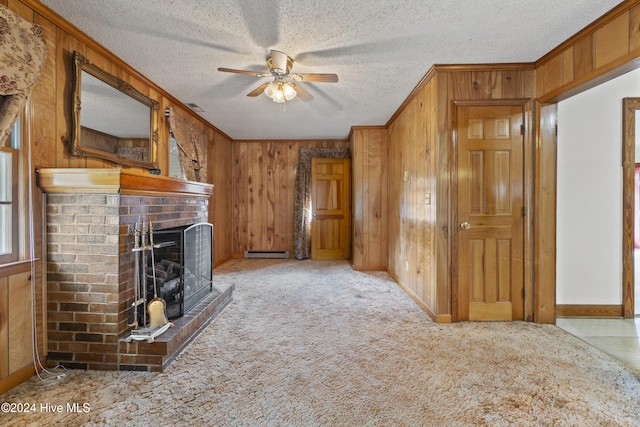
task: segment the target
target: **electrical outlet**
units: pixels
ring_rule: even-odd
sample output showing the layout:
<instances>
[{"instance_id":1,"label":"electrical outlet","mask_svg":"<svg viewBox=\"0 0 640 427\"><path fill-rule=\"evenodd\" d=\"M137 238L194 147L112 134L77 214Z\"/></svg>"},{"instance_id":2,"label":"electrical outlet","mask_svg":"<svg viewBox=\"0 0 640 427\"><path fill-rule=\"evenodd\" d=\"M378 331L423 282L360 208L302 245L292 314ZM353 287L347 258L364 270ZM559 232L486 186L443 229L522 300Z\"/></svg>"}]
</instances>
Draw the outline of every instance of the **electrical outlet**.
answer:
<instances>
[{"instance_id":1,"label":"electrical outlet","mask_svg":"<svg viewBox=\"0 0 640 427\"><path fill-rule=\"evenodd\" d=\"M408 171L404 171L404 177L403 177L405 182L408 182L409 180L409 173Z\"/></svg>"},{"instance_id":2,"label":"electrical outlet","mask_svg":"<svg viewBox=\"0 0 640 427\"><path fill-rule=\"evenodd\" d=\"M405 261L405 271L408 272L409 270L409 262L407 261Z\"/></svg>"},{"instance_id":3,"label":"electrical outlet","mask_svg":"<svg viewBox=\"0 0 640 427\"><path fill-rule=\"evenodd\" d=\"M426 205L430 205L431 203L431 194L427 192L426 194L425 192L424 203Z\"/></svg>"}]
</instances>

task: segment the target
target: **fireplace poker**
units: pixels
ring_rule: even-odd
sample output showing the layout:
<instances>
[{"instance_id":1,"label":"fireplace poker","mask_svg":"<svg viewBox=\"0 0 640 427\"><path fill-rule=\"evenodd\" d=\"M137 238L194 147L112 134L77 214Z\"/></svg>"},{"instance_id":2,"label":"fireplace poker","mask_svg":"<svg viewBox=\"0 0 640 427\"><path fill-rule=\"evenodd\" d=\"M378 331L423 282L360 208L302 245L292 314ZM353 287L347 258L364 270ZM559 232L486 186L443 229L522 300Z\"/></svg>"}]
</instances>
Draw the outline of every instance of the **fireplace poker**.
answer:
<instances>
[{"instance_id":1,"label":"fireplace poker","mask_svg":"<svg viewBox=\"0 0 640 427\"><path fill-rule=\"evenodd\" d=\"M133 301L134 312L133 316L134 318L132 323L127 325L137 330L139 326L138 321L139 314L138 313L138 307L140 304L144 304L144 299L140 298L140 274L139 261L140 243L139 241L141 233L138 221L134 225L134 247L133 251L134 257L134 303Z\"/></svg>"},{"instance_id":2,"label":"fireplace poker","mask_svg":"<svg viewBox=\"0 0 640 427\"><path fill-rule=\"evenodd\" d=\"M141 285L143 291L142 296L144 300L143 307L143 326L147 326L147 307L146 303L147 297L147 276L146 269L147 263L146 252L148 248L146 240L146 222L143 221L142 224L141 243L142 255L142 275L144 279Z\"/></svg>"},{"instance_id":3,"label":"fireplace poker","mask_svg":"<svg viewBox=\"0 0 640 427\"><path fill-rule=\"evenodd\" d=\"M154 298L149 303L147 309L149 313L149 328L152 329L163 326L169 323L166 314L166 303L164 299L158 297L157 290L157 286L155 269L154 248L153 229L151 221L149 224L149 234L151 253L152 274L153 282Z\"/></svg>"}]
</instances>

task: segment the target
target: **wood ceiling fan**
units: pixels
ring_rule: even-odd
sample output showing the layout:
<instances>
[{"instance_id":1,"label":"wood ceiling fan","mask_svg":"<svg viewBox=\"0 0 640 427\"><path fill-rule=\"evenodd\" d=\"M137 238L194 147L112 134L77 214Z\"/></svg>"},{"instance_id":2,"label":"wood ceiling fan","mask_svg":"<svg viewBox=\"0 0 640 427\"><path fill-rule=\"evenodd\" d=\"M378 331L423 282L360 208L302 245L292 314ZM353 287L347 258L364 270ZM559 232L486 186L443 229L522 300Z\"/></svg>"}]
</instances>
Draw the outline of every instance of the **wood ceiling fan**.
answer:
<instances>
[{"instance_id":1,"label":"wood ceiling fan","mask_svg":"<svg viewBox=\"0 0 640 427\"><path fill-rule=\"evenodd\" d=\"M252 97L256 97L264 92L268 97L272 98L274 102L284 102L292 99L297 96L303 101L308 101L314 98L297 83L304 82L313 82L334 83L338 81L338 76L335 74L321 73L290 73L293 66L293 59L284 53L276 50L270 50L270 55L267 59L268 73L232 69L220 67L218 71L231 73L244 74L259 77L273 77L272 81L264 83L246 95Z\"/></svg>"}]
</instances>

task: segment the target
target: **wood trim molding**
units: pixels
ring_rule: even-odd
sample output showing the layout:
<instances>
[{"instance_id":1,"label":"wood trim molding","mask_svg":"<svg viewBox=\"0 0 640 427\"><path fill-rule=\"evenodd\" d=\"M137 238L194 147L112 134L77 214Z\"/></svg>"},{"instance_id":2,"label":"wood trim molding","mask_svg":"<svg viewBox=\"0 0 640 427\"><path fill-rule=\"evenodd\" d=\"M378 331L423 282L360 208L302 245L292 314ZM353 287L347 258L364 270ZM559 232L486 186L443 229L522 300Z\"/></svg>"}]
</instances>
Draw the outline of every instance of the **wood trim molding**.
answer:
<instances>
[{"instance_id":1,"label":"wood trim molding","mask_svg":"<svg viewBox=\"0 0 640 427\"><path fill-rule=\"evenodd\" d=\"M617 6L612 9L568 39L546 54L535 62L535 67L538 68L542 64L547 62L568 48L572 46L581 39L587 37L598 29L604 26L620 16L640 3L640 0L625 0Z\"/></svg>"},{"instance_id":2,"label":"wood trim molding","mask_svg":"<svg viewBox=\"0 0 640 427\"><path fill-rule=\"evenodd\" d=\"M443 314L439 315L436 315L436 320L435 318L436 323L452 323L452 316L449 314Z\"/></svg>"},{"instance_id":3,"label":"wood trim molding","mask_svg":"<svg viewBox=\"0 0 640 427\"><path fill-rule=\"evenodd\" d=\"M438 315L429 307L401 280L391 271L387 270L388 273L400 287L403 291L409 295L414 301L434 322L439 323L451 323L452 318L450 314Z\"/></svg>"},{"instance_id":4,"label":"wood trim molding","mask_svg":"<svg viewBox=\"0 0 640 427\"><path fill-rule=\"evenodd\" d=\"M640 111L640 98L623 98L623 107L622 176L623 183L622 230L622 289L623 313L625 318L634 318L635 312L635 286L634 270L640 266L635 266L633 257L634 251L634 238L635 226L634 222L635 200L635 142L636 112Z\"/></svg>"},{"instance_id":5,"label":"wood trim molding","mask_svg":"<svg viewBox=\"0 0 640 427\"><path fill-rule=\"evenodd\" d=\"M557 104L543 105L536 103L535 112L536 139L534 161L533 229L535 229L533 247L533 277L534 323L555 324L556 310L555 304L556 290L556 220L557 168L557 137L556 133L557 111Z\"/></svg>"},{"instance_id":6,"label":"wood trim molding","mask_svg":"<svg viewBox=\"0 0 640 427\"><path fill-rule=\"evenodd\" d=\"M386 131L388 126L384 125L380 125L376 126L375 125L371 125L369 126L352 126L349 133L347 140L350 143L352 143L352 139L353 137L354 131L361 130L381 130Z\"/></svg>"},{"instance_id":7,"label":"wood trim molding","mask_svg":"<svg viewBox=\"0 0 640 427\"><path fill-rule=\"evenodd\" d=\"M385 266L369 266L357 265L353 265L352 268L353 270L362 272L375 271L382 271L387 272L387 267Z\"/></svg>"},{"instance_id":8,"label":"wood trim molding","mask_svg":"<svg viewBox=\"0 0 640 427\"><path fill-rule=\"evenodd\" d=\"M261 143L288 143L305 144L314 145L327 142L338 143L344 144L348 143L348 139L284 139L256 139L254 140L232 140L233 144Z\"/></svg>"},{"instance_id":9,"label":"wood trim molding","mask_svg":"<svg viewBox=\"0 0 640 427\"><path fill-rule=\"evenodd\" d=\"M598 69L588 73L574 80L538 97L537 100L543 104L552 103L556 103L566 99L607 82L626 73L634 70L640 67L640 59L637 54L640 54L640 50L636 50Z\"/></svg>"},{"instance_id":10,"label":"wood trim molding","mask_svg":"<svg viewBox=\"0 0 640 427\"><path fill-rule=\"evenodd\" d=\"M452 114L458 107L489 106L521 106L523 107L532 100L529 98L502 98L500 99L490 99L468 100L452 100ZM454 125L453 119L451 125Z\"/></svg>"},{"instance_id":11,"label":"wood trim molding","mask_svg":"<svg viewBox=\"0 0 640 427\"><path fill-rule=\"evenodd\" d=\"M233 256L228 256L219 260L214 263L213 268L214 269L218 267L232 259L233 259Z\"/></svg>"},{"instance_id":12,"label":"wood trim molding","mask_svg":"<svg viewBox=\"0 0 640 427\"><path fill-rule=\"evenodd\" d=\"M414 88L407 97L404 101L395 112L389 119L385 125L386 128L388 128L404 110L415 97L426 85L431 79L435 77L436 73L436 67L432 66Z\"/></svg>"},{"instance_id":13,"label":"wood trim molding","mask_svg":"<svg viewBox=\"0 0 640 427\"><path fill-rule=\"evenodd\" d=\"M36 373L35 368L31 365L29 365L0 380L0 395L11 389L24 382L30 378Z\"/></svg>"},{"instance_id":14,"label":"wood trim molding","mask_svg":"<svg viewBox=\"0 0 640 427\"><path fill-rule=\"evenodd\" d=\"M556 305L556 317L617 317L615 318L623 317L623 305Z\"/></svg>"},{"instance_id":15,"label":"wood trim molding","mask_svg":"<svg viewBox=\"0 0 640 427\"><path fill-rule=\"evenodd\" d=\"M38 261L37 257L36 259L32 259L22 260L11 263L4 264L0 264L0 277L3 277L25 272L31 270L32 263Z\"/></svg>"},{"instance_id":16,"label":"wood trim molding","mask_svg":"<svg viewBox=\"0 0 640 427\"><path fill-rule=\"evenodd\" d=\"M640 47L638 47L638 25L640 0L625 0L546 54L534 62L537 76L537 100L543 103L557 102L605 82L640 67Z\"/></svg>"},{"instance_id":17,"label":"wood trim molding","mask_svg":"<svg viewBox=\"0 0 640 427\"><path fill-rule=\"evenodd\" d=\"M498 63L476 64L439 64L434 66L436 72L459 72L472 71L476 72L491 71L516 71L535 70L534 62L529 62L527 63Z\"/></svg>"},{"instance_id":18,"label":"wood trim molding","mask_svg":"<svg viewBox=\"0 0 640 427\"><path fill-rule=\"evenodd\" d=\"M436 65L432 66L410 93L405 100L387 122L385 126L387 129L391 124L397 118L413 99L426 85L426 84L440 72L481 71L507 71L511 70L515 71L534 70L535 68L533 63L506 63L502 64L496 63L490 63L488 64L458 64Z\"/></svg>"},{"instance_id":19,"label":"wood trim molding","mask_svg":"<svg viewBox=\"0 0 640 427\"><path fill-rule=\"evenodd\" d=\"M213 193L214 185L143 173L138 171L113 168L82 169L78 168L47 168L38 170L38 184L46 193L67 193L138 194L186 196L191 195L210 197Z\"/></svg>"}]
</instances>

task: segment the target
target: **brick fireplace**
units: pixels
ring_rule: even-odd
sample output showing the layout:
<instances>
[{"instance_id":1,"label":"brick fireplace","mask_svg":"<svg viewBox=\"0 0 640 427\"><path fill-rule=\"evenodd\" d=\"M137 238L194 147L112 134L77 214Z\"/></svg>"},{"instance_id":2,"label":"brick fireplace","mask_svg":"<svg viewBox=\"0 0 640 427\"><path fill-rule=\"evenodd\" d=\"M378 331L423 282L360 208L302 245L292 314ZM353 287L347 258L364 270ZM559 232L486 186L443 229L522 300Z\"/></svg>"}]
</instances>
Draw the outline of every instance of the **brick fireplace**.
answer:
<instances>
[{"instance_id":1,"label":"brick fireplace","mask_svg":"<svg viewBox=\"0 0 640 427\"><path fill-rule=\"evenodd\" d=\"M208 204L213 191L213 185L180 180L121 169L40 169L37 182L47 195L47 219L46 224L48 279L47 299L48 361L69 367L82 369L162 371L199 331L219 313L232 299L233 285L222 289L218 285L182 317L172 320L174 326L151 343L143 341L126 342L124 338L130 334L134 296L133 226L138 221L152 222L154 230L170 229L208 222Z\"/></svg>"}]
</instances>

